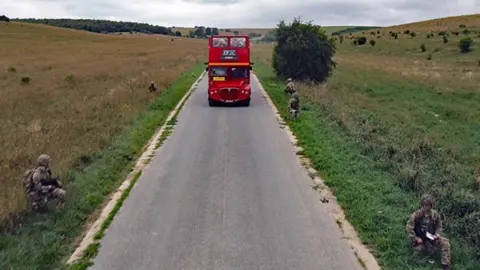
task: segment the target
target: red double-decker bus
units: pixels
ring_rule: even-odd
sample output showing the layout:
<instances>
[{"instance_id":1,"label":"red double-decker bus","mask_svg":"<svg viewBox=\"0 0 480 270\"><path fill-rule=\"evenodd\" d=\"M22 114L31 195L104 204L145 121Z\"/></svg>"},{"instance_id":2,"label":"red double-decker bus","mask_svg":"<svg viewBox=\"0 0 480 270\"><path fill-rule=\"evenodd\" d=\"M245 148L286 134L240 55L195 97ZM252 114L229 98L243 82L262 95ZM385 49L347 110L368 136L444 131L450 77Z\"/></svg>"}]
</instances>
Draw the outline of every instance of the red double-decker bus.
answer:
<instances>
[{"instance_id":1,"label":"red double-decker bus","mask_svg":"<svg viewBox=\"0 0 480 270\"><path fill-rule=\"evenodd\" d=\"M227 103L240 104L246 106L250 105L251 90L250 81L250 73L253 64L250 60L250 41L248 36L224 36L216 35L209 38L209 58L207 70L208 72L208 101L210 107L223 103Z\"/></svg>"}]
</instances>

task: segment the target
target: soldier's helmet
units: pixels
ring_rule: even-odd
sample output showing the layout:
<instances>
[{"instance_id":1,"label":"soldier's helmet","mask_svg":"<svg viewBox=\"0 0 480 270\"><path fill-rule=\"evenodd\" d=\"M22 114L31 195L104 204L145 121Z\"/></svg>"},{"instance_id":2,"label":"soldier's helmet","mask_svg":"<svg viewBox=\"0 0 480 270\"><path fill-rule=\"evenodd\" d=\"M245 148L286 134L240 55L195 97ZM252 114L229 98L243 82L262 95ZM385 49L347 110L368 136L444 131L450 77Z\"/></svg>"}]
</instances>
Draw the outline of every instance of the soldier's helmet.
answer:
<instances>
[{"instance_id":1,"label":"soldier's helmet","mask_svg":"<svg viewBox=\"0 0 480 270\"><path fill-rule=\"evenodd\" d=\"M292 82L292 78L288 78L287 80L287 84L289 82Z\"/></svg>"},{"instance_id":2,"label":"soldier's helmet","mask_svg":"<svg viewBox=\"0 0 480 270\"><path fill-rule=\"evenodd\" d=\"M433 196L429 194L426 194L422 195L422 196L420 200L420 205L423 206L427 204L429 204L433 207L435 202Z\"/></svg>"},{"instance_id":3,"label":"soldier's helmet","mask_svg":"<svg viewBox=\"0 0 480 270\"><path fill-rule=\"evenodd\" d=\"M44 154L43 154L39 156L37 160L38 166L40 166L49 167L51 163L51 159L48 155Z\"/></svg>"}]
</instances>

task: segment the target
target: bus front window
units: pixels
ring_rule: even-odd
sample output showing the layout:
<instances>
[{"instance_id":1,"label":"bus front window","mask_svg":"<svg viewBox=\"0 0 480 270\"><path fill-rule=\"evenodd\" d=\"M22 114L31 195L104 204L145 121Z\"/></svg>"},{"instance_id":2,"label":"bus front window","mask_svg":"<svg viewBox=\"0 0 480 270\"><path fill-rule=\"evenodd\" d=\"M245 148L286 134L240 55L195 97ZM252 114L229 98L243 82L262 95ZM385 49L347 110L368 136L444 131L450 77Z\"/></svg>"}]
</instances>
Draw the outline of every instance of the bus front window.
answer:
<instances>
[{"instance_id":1,"label":"bus front window","mask_svg":"<svg viewBox=\"0 0 480 270\"><path fill-rule=\"evenodd\" d=\"M247 68L232 68L232 78L237 79L244 79L249 77L249 69Z\"/></svg>"},{"instance_id":2,"label":"bus front window","mask_svg":"<svg viewBox=\"0 0 480 270\"><path fill-rule=\"evenodd\" d=\"M226 77L227 75L227 68L221 67L214 67L211 72L212 76L217 77Z\"/></svg>"}]
</instances>

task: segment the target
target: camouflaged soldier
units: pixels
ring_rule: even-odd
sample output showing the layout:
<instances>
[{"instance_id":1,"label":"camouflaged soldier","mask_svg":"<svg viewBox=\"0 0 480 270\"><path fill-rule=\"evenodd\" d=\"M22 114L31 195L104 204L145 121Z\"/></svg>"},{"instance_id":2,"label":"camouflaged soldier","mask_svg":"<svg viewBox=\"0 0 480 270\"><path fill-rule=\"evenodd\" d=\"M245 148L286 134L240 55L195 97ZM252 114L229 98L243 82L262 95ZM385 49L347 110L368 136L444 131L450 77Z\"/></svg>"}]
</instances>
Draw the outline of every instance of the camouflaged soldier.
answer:
<instances>
[{"instance_id":1,"label":"camouflaged soldier","mask_svg":"<svg viewBox=\"0 0 480 270\"><path fill-rule=\"evenodd\" d=\"M57 199L57 208L63 207L66 193L61 182L58 177L53 178L51 170L51 159L48 155L42 154L37 160L37 166L35 169L27 171L24 176L24 184L27 195L34 210L38 210L46 205L49 199Z\"/></svg>"},{"instance_id":2,"label":"camouflaged soldier","mask_svg":"<svg viewBox=\"0 0 480 270\"><path fill-rule=\"evenodd\" d=\"M434 206L434 200L432 196L428 194L424 194L421 198L420 204L421 208L413 213L411 215L407 223L406 230L416 253L418 254L426 249L439 248L441 252L441 262L445 270L446 269L450 269L451 265L451 248L449 240L441 235L443 228L442 220L440 215L436 210L432 209ZM433 240L428 237L427 233L433 235Z\"/></svg>"},{"instance_id":3,"label":"camouflaged soldier","mask_svg":"<svg viewBox=\"0 0 480 270\"><path fill-rule=\"evenodd\" d=\"M286 87L284 91L289 94L291 95L296 92L295 86L292 79L290 78L288 78Z\"/></svg>"},{"instance_id":4,"label":"camouflaged soldier","mask_svg":"<svg viewBox=\"0 0 480 270\"><path fill-rule=\"evenodd\" d=\"M148 89L149 89L149 92L156 92L158 88L157 87L154 81L151 81L150 85Z\"/></svg>"},{"instance_id":5,"label":"camouflaged soldier","mask_svg":"<svg viewBox=\"0 0 480 270\"><path fill-rule=\"evenodd\" d=\"M299 97L297 92L293 93L290 99L289 106L292 118L292 119L296 119L298 116L300 112Z\"/></svg>"}]
</instances>

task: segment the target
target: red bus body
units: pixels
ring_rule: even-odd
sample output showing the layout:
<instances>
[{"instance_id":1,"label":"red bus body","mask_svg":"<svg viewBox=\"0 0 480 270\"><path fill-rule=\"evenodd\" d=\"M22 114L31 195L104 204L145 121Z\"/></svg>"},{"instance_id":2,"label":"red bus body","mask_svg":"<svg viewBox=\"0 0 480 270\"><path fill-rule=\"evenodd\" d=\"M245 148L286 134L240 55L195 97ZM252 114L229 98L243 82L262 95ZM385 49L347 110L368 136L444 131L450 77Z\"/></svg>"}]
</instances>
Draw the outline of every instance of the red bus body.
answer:
<instances>
[{"instance_id":1,"label":"red bus body","mask_svg":"<svg viewBox=\"0 0 480 270\"><path fill-rule=\"evenodd\" d=\"M216 35L209 38L209 55L207 71L208 71L208 96L209 106L213 106L222 103L238 103L249 106L251 93L250 78L250 72L252 68L252 64L250 60L250 43L249 36L222 36Z\"/></svg>"}]
</instances>

